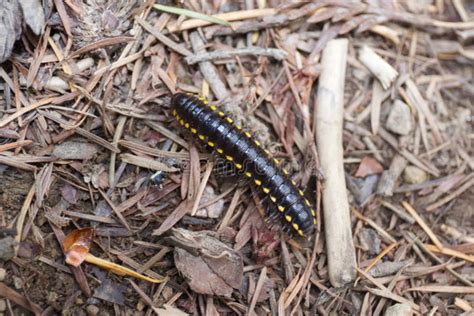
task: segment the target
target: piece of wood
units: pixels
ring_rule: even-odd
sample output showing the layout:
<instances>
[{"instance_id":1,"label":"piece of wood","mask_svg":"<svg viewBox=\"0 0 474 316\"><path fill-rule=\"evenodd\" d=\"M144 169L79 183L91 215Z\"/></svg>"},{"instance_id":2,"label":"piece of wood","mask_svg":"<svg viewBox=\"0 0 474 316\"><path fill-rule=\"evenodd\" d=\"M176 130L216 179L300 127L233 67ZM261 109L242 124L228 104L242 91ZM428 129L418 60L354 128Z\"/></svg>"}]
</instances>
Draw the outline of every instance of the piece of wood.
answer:
<instances>
[{"instance_id":1,"label":"piece of wood","mask_svg":"<svg viewBox=\"0 0 474 316\"><path fill-rule=\"evenodd\" d=\"M315 116L316 138L322 171L325 176L325 181L322 192L323 207L330 282L335 287L340 287L354 280L356 276L356 260L351 229L350 213L344 173L342 138L343 116L343 104L344 86L348 43L347 39L337 39L329 42L322 54L322 70L319 81L317 104Z\"/></svg>"},{"instance_id":2,"label":"piece of wood","mask_svg":"<svg viewBox=\"0 0 474 316\"><path fill-rule=\"evenodd\" d=\"M371 72L380 82L382 86L385 90L389 88L394 80L398 76L398 72L387 62L373 51L372 49L365 45L359 50L359 59Z\"/></svg>"}]
</instances>

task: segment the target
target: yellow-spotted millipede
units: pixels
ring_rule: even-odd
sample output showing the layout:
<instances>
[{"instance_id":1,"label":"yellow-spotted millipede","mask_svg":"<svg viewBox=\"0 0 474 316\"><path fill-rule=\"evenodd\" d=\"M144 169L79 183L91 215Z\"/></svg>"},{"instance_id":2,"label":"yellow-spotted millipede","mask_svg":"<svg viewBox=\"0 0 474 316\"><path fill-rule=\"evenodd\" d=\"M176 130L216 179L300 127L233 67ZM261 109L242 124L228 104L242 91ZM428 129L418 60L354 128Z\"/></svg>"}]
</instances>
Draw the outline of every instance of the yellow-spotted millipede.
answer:
<instances>
[{"instance_id":1,"label":"yellow-spotted millipede","mask_svg":"<svg viewBox=\"0 0 474 316\"><path fill-rule=\"evenodd\" d=\"M316 221L316 211L301 189L299 189L294 181L290 180L288 172L285 168L280 167L280 161L272 157L268 151L262 148L261 144L249 132L243 131L241 126L235 123L233 119L214 105L210 104L205 98L183 93L177 93L172 96L171 103L171 112L179 124L188 130L203 143L212 148L223 158L233 163L236 170L251 180L258 190L267 196L270 201L267 210L268 215L273 218L279 218L284 231L301 236L309 237L313 234Z\"/></svg>"}]
</instances>

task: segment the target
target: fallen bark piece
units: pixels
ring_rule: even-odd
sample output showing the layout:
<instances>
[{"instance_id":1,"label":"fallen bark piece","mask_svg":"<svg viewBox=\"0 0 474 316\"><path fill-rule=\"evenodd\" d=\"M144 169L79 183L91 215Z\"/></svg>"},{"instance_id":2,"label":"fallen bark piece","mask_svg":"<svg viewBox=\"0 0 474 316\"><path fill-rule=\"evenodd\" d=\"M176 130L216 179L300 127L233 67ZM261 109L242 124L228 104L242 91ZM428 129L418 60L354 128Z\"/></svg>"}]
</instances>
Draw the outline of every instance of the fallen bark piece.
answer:
<instances>
[{"instance_id":1,"label":"fallen bark piece","mask_svg":"<svg viewBox=\"0 0 474 316\"><path fill-rule=\"evenodd\" d=\"M52 154L56 157L62 159L87 160L91 159L97 152L98 150L97 146L93 145L94 144L79 142L70 141L62 143L56 146L55 147Z\"/></svg>"},{"instance_id":2,"label":"fallen bark piece","mask_svg":"<svg viewBox=\"0 0 474 316\"><path fill-rule=\"evenodd\" d=\"M387 90L398 75L398 72L387 62L377 54L370 48L365 45L359 50L359 59L370 71L380 82L383 88Z\"/></svg>"},{"instance_id":3,"label":"fallen bark piece","mask_svg":"<svg viewBox=\"0 0 474 316\"><path fill-rule=\"evenodd\" d=\"M354 280L356 276L356 260L351 229L350 213L344 172L342 138L344 85L347 57L348 39L336 39L328 43L322 54L322 70L319 82L317 104L315 116L316 139L320 160L321 168L326 180L323 187L322 195L328 258L329 277L331 284L335 287L340 287Z\"/></svg>"},{"instance_id":4,"label":"fallen bark piece","mask_svg":"<svg viewBox=\"0 0 474 316\"><path fill-rule=\"evenodd\" d=\"M231 248L214 237L208 232L194 232L183 229L173 229L171 237L165 238L165 242L175 246L174 255L175 263L177 268L184 276L188 281L189 285L193 291L202 294L230 297L234 288L239 289L243 278L243 262L241 256Z\"/></svg>"},{"instance_id":5,"label":"fallen bark piece","mask_svg":"<svg viewBox=\"0 0 474 316\"><path fill-rule=\"evenodd\" d=\"M378 184L377 189L377 194L384 196L392 196L395 188L395 184L405 168L408 163L406 159L403 156L396 154L393 158L388 170L384 171Z\"/></svg>"}]
</instances>

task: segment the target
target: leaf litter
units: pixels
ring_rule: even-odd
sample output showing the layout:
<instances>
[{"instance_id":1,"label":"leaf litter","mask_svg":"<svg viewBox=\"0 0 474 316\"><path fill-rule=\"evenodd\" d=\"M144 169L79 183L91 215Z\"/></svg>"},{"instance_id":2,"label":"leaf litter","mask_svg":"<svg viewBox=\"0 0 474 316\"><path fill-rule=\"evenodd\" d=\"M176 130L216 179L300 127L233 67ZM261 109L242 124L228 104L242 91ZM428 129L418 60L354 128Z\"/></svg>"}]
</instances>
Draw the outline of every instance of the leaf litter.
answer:
<instances>
[{"instance_id":1,"label":"leaf litter","mask_svg":"<svg viewBox=\"0 0 474 316\"><path fill-rule=\"evenodd\" d=\"M468 1L335 1L288 3L281 1L249 1L236 3L218 0L210 2L189 1L173 8L169 2L107 1L50 1L41 9L39 1L4 1L0 6L0 114L0 200L2 255L1 305L13 313L58 313L62 307L73 313L176 314L282 314L408 314L453 315L473 313L474 303L472 289L474 216L472 124L474 8ZM358 274L356 281L338 289L330 283L324 220L319 221L317 234L309 241L292 239L264 222L265 203L244 185L217 174L207 160L213 158L172 122L168 113L170 93L177 91L199 93L227 109L269 149L273 156L295 171L294 178L319 206L325 175L320 171L315 137L318 81L323 70L321 54L334 38L347 38L349 45L345 78L343 128L344 169L351 212L351 226ZM125 267L150 279L166 280L159 284L125 278L85 264L75 267L67 265L62 246L66 233L92 226L96 232L91 255ZM156 170L167 173L159 187L150 178Z\"/></svg>"}]
</instances>

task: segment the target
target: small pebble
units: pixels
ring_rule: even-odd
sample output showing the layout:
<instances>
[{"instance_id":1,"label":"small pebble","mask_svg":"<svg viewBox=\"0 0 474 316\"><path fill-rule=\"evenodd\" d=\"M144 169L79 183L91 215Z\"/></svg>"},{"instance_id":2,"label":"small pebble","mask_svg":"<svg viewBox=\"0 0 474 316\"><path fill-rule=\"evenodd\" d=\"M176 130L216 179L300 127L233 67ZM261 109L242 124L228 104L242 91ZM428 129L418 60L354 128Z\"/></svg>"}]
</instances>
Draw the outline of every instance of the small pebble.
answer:
<instances>
[{"instance_id":1,"label":"small pebble","mask_svg":"<svg viewBox=\"0 0 474 316\"><path fill-rule=\"evenodd\" d=\"M20 289L22 288L23 283L21 278L16 276L13 276L13 281L15 289L19 290Z\"/></svg>"},{"instance_id":2,"label":"small pebble","mask_svg":"<svg viewBox=\"0 0 474 316\"><path fill-rule=\"evenodd\" d=\"M399 303L401 304L396 304L387 308L387 309L384 316L410 316L413 314L410 306L406 304L403 304Z\"/></svg>"},{"instance_id":3,"label":"small pebble","mask_svg":"<svg viewBox=\"0 0 474 316\"><path fill-rule=\"evenodd\" d=\"M97 306L93 305L88 305L86 308L87 315L92 316L94 316L98 315L99 311L99 308Z\"/></svg>"},{"instance_id":4,"label":"small pebble","mask_svg":"<svg viewBox=\"0 0 474 316\"><path fill-rule=\"evenodd\" d=\"M6 303L5 299L0 299L0 312L5 312L6 310Z\"/></svg>"},{"instance_id":5,"label":"small pebble","mask_svg":"<svg viewBox=\"0 0 474 316\"><path fill-rule=\"evenodd\" d=\"M409 107L403 102L399 100L395 100L387 119L386 124L386 128L394 133L401 135L408 135L412 129L412 116Z\"/></svg>"},{"instance_id":6,"label":"small pebble","mask_svg":"<svg viewBox=\"0 0 474 316\"><path fill-rule=\"evenodd\" d=\"M419 168L415 166L407 166L404 171L403 177L405 182L409 184L417 184L425 182L428 178L426 172Z\"/></svg>"},{"instance_id":7,"label":"small pebble","mask_svg":"<svg viewBox=\"0 0 474 316\"><path fill-rule=\"evenodd\" d=\"M4 268L0 268L0 282L3 282L5 279L6 274L6 270Z\"/></svg>"}]
</instances>

